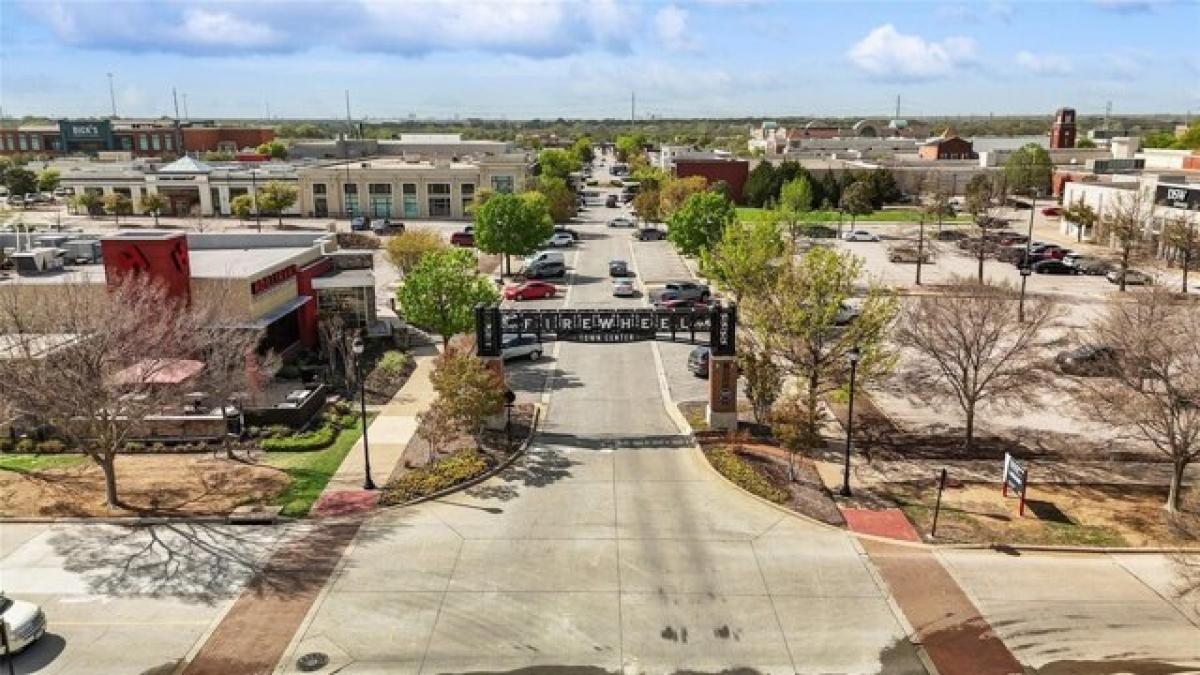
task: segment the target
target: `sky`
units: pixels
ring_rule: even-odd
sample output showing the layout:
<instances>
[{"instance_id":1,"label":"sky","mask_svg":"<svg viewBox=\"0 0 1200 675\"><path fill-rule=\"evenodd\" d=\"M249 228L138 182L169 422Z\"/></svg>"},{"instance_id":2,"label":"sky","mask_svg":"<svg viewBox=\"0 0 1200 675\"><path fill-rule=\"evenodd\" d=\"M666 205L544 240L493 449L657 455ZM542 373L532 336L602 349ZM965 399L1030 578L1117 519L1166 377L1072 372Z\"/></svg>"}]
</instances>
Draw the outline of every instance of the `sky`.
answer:
<instances>
[{"instance_id":1,"label":"sky","mask_svg":"<svg viewBox=\"0 0 1200 675\"><path fill-rule=\"evenodd\" d=\"M636 93L638 117L891 116L900 97L900 117L987 114L1047 114L1062 105L1099 114L1110 100L1115 114L1200 111L1200 0L987 0L935 1L671 0L0 0L0 103L4 115L95 116L110 114L109 72L120 116L171 116L173 87L191 119L265 117L290 118L345 117L345 91L349 89L353 117L629 118L631 93Z\"/></svg>"}]
</instances>

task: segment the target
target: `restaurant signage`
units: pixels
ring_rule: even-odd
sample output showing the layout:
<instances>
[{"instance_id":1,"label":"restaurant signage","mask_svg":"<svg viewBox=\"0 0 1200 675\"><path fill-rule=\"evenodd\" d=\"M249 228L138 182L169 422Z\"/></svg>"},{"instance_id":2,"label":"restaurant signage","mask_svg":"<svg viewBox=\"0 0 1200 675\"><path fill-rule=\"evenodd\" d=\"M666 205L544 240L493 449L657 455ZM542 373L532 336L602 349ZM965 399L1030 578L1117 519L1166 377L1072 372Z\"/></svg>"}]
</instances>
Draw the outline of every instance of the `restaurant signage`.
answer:
<instances>
[{"instance_id":1,"label":"restaurant signage","mask_svg":"<svg viewBox=\"0 0 1200 675\"><path fill-rule=\"evenodd\" d=\"M252 295L258 295L264 293L273 289L296 276L297 270L296 265L291 265L270 273L251 282L251 291Z\"/></svg>"}]
</instances>

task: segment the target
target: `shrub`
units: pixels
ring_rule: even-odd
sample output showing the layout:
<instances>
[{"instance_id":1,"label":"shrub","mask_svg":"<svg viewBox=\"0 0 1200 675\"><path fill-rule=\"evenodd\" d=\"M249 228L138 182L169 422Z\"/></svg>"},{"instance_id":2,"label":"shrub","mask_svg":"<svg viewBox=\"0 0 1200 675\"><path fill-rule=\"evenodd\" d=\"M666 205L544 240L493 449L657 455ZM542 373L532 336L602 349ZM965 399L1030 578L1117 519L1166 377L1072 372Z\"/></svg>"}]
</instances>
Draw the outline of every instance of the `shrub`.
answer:
<instances>
[{"instance_id":1,"label":"shrub","mask_svg":"<svg viewBox=\"0 0 1200 675\"><path fill-rule=\"evenodd\" d=\"M37 443L36 448L36 452L43 454L60 454L66 451L66 445L62 441L55 439L51 439Z\"/></svg>"},{"instance_id":2,"label":"shrub","mask_svg":"<svg viewBox=\"0 0 1200 675\"><path fill-rule=\"evenodd\" d=\"M167 452L167 447L164 443L160 442L154 442L150 448L152 453L159 454Z\"/></svg>"},{"instance_id":3,"label":"shrub","mask_svg":"<svg viewBox=\"0 0 1200 675\"><path fill-rule=\"evenodd\" d=\"M371 234L367 234L358 232L350 233L337 233L337 244L340 249L361 249L370 250L379 249L381 245L379 238Z\"/></svg>"},{"instance_id":4,"label":"shrub","mask_svg":"<svg viewBox=\"0 0 1200 675\"><path fill-rule=\"evenodd\" d=\"M385 373L392 375L399 375L408 364L411 358L408 353L396 350L385 352L378 362L377 367Z\"/></svg>"},{"instance_id":5,"label":"shrub","mask_svg":"<svg viewBox=\"0 0 1200 675\"><path fill-rule=\"evenodd\" d=\"M16 451L19 453L32 453L35 449L35 442L29 438L21 438L16 444Z\"/></svg>"},{"instance_id":6,"label":"shrub","mask_svg":"<svg viewBox=\"0 0 1200 675\"><path fill-rule=\"evenodd\" d=\"M705 452L709 460L716 470L736 485L755 495L776 503L785 503L791 495L785 490L774 486L748 462L727 447L719 447Z\"/></svg>"},{"instance_id":7,"label":"shrub","mask_svg":"<svg viewBox=\"0 0 1200 675\"><path fill-rule=\"evenodd\" d=\"M338 418L337 421L338 425L342 428L353 428L359 419L359 415L354 413L349 413Z\"/></svg>"},{"instance_id":8,"label":"shrub","mask_svg":"<svg viewBox=\"0 0 1200 675\"><path fill-rule=\"evenodd\" d=\"M270 425L263 430L263 434L269 438L279 438L292 435L293 429L287 425L277 424L275 425Z\"/></svg>"},{"instance_id":9,"label":"shrub","mask_svg":"<svg viewBox=\"0 0 1200 675\"><path fill-rule=\"evenodd\" d=\"M339 416L351 413L352 409L348 401L337 401L333 406L333 411Z\"/></svg>"},{"instance_id":10,"label":"shrub","mask_svg":"<svg viewBox=\"0 0 1200 675\"><path fill-rule=\"evenodd\" d=\"M131 441L126 443L124 447L127 452L141 452L145 450L145 445L140 442Z\"/></svg>"},{"instance_id":11,"label":"shrub","mask_svg":"<svg viewBox=\"0 0 1200 675\"><path fill-rule=\"evenodd\" d=\"M464 483L485 473L488 468L487 460L474 449L463 449L428 465L407 471L385 489L383 502L387 504L404 503Z\"/></svg>"},{"instance_id":12,"label":"shrub","mask_svg":"<svg viewBox=\"0 0 1200 675\"><path fill-rule=\"evenodd\" d=\"M262 432L261 428L257 426L249 426L246 430L247 435L252 438L257 438L261 436Z\"/></svg>"},{"instance_id":13,"label":"shrub","mask_svg":"<svg viewBox=\"0 0 1200 675\"><path fill-rule=\"evenodd\" d=\"M261 442L261 446L264 451L283 452L302 452L322 449L332 444L337 435L337 430L333 425L326 424L310 432L279 438L269 438Z\"/></svg>"}]
</instances>

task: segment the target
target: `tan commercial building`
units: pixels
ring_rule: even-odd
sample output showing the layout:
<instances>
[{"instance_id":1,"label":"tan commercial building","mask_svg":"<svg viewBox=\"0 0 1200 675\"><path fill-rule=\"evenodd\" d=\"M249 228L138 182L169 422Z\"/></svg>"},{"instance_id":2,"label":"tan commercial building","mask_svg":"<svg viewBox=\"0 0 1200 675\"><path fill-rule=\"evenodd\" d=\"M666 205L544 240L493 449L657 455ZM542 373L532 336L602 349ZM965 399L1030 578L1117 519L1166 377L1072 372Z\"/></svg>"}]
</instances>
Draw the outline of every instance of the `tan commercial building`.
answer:
<instances>
[{"instance_id":1,"label":"tan commercial building","mask_svg":"<svg viewBox=\"0 0 1200 675\"><path fill-rule=\"evenodd\" d=\"M523 153L483 157L470 161L435 160L431 161L408 161L396 158L378 158L338 162L298 169L299 199L298 208L303 215L311 217L339 216L346 217L365 215L372 218L455 219L467 217L467 208L481 190L516 193L525 187L527 162Z\"/></svg>"}]
</instances>

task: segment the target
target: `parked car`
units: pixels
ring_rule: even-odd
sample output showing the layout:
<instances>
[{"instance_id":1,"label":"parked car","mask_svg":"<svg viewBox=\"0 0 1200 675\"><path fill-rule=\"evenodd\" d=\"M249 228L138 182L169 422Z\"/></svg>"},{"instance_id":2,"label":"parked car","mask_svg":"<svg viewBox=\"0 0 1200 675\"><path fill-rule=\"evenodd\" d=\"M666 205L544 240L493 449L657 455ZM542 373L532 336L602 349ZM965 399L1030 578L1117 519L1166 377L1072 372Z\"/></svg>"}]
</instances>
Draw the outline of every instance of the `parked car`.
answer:
<instances>
[{"instance_id":1,"label":"parked car","mask_svg":"<svg viewBox=\"0 0 1200 675\"><path fill-rule=\"evenodd\" d=\"M1051 207L1043 208L1041 212L1044 216L1051 217L1062 216L1062 208L1054 206L1056 207Z\"/></svg>"},{"instance_id":2,"label":"parked car","mask_svg":"<svg viewBox=\"0 0 1200 675\"><path fill-rule=\"evenodd\" d=\"M552 235L544 244L544 246L555 247L568 247L573 245L575 241L569 234L560 232Z\"/></svg>"},{"instance_id":3,"label":"parked car","mask_svg":"<svg viewBox=\"0 0 1200 675\"><path fill-rule=\"evenodd\" d=\"M663 294L653 303L656 308L663 309L679 309L708 308L709 304L707 300L681 298L674 294Z\"/></svg>"},{"instance_id":4,"label":"parked car","mask_svg":"<svg viewBox=\"0 0 1200 675\"><path fill-rule=\"evenodd\" d=\"M694 376L706 379L709 377L709 363L711 351L709 347L703 346L698 346L689 353L687 364L687 368Z\"/></svg>"},{"instance_id":5,"label":"parked car","mask_svg":"<svg viewBox=\"0 0 1200 675\"><path fill-rule=\"evenodd\" d=\"M975 225L980 228L985 229L996 229L1005 227L1008 225L1008 221L1000 218L989 216L978 216L975 220Z\"/></svg>"},{"instance_id":6,"label":"parked car","mask_svg":"<svg viewBox=\"0 0 1200 675\"><path fill-rule=\"evenodd\" d=\"M462 231L451 234L450 243L455 246L466 247L474 247L474 238L472 233L467 231Z\"/></svg>"},{"instance_id":7,"label":"parked car","mask_svg":"<svg viewBox=\"0 0 1200 675\"><path fill-rule=\"evenodd\" d=\"M657 228L649 227L639 228L633 235L634 238L640 241L659 241L666 238L666 232Z\"/></svg>"},{"instance_id":8,"label":"parked car","mask_svg":"<svg viewBox=\"0 0 1200 675\"><path fill-rule=\"evenodd\" d=\"M0 618L6 629L9 651L14 654L21 652L44 635L46 628L46 618L39 606L30 602L8 598L0 591Z\"/></svg>"},{"instance_id":9,"label":"parked car","mask_svg":"<svg viewBox=\"0 0 1200 675\"><path fill-rule=\"evenodd\" d=\"M934 239L941 241L948 241L955 242L968 239L970 235L959 230L946 229L936 233Z\"/></svg>"},{"instance_id":10,"label":"parked car","mask_svg":"<svg viewBox=\"0 0 1200 675\"><path fill-rule=\"evenodd\" d=\"M626 278L616 278L612 284L612 295L616 297L633 297L637 294L633 280Z\"/></svg>"},{"instance_id":11,"label":"parked car","mask_svg":"<svg viewBox=\"0 0 1200 675\"><path fill-rule=\"evenodd\" d=\"M1114 269L1115 265L1110 261L1098 258L1086 257L1076 258L1072 264L1082 274L1096 276L1101 276L1106 275Z\"/></svg>"},{"instance_id":12,"label":"parked car","mask_svg":"<svg viewBox=\"0 0 1200 675\"><path fill-rule=\"evenodd\" d=\"M842 235L842 240L849 242L863 241L874 242L880 241L880 238L876 235L866 230L851 230Z\"/></svg>"},{"instance_id":13,"label":"parked car","mask_svg":"<svg viewBox=\"0 0 1200 675\"><path fill-rule=\"evenodd\" d=\"M1152 285L1154 282L1152 277L1148 274L1133 269L1124 272L1124 280L1126 285ZM1122 273L1120 269L1109 271L1106 277L1108 281L1114 284L1119 284L1121 281Z\"/></svg>"},{"instance_id":14,"label":"parked car","mask_svg":"<svg viewBox=\"0 0 1200 675\"><path fill-rule=\"evenodd\" d=\"M923 248L918 257L918 247L909 245L894 245L888 248L888 258L890 262L899 263L916 263L919 258L922 263L931 263L933 259L932 254L928 248Z\"/></svg>"},{"instance_id":15,"label":"parked car","mask_svg":"<svg viewBox=\"0 0 1200 675\"><path fill-rule=\"evenodd\" d=\"M1055 362L1061 372L1070 375L1089 377L1104 377L1118 374L1120 366L1119 351L1111 347L1099 345L1085 345L1075 349L1061 352L1056 355Z\"/></svg>"},{"instance_id":16,"label":"parked car","mask_svg":"<svg viewBox=\"0 0 1200 675\"><path fill-rule=\"evenodd\" d=\"M833 228L828 226L817 224L806 226L802 231L803 235L810 238L820 239L837 238L837 231Z\"/></svg>"},{"instance_id":17,"label":"parked car","mask_svg":"<svg viewBox=\"0 0 1200 675\"><path fill-rule=\"evenodd\" d=\"M556 225L553 230L553 234L566 234L576 241L580 239L579 231L560 225Z\"/></svg>"},{"instance_id":18,"label":"parked car","mask_svg":"<svg viewBox=\"0 0 1200 675\"><path fill-rule=\"evenodd\" d=\"M558 289L552 284L540 281L525 281L523 283L505 288L504 293L504 299L520 301L528 299L551 298L555 297Z\"/></svg>"},{"instance_id":19,"label":"parked car","mask_svg":"<svg viewBox=\"0 0 1200 675\"><path fill-rule=\"evenodd\" d=\"M1032 271L1037 274L1073 275L1079 273L1075 268L1066 264L1062 260L1056 259L1046 259L1034 263L1032 267Z\"/></svg>"},{"instance_id":20,"label":"parked car","mask_svg":"<svg viewBox=\"0 0 1200 675\"><path fill-rule=\"evenodd\" d=\"M406 227L403 222L392 223L389 219L385 219L372 223L371 228L375 234L380 236L403 233Z\"/></svg>"},{"instance_id":21,"label":"parked car","mask_svg":"<svg viewBox=\"0 0 1200 675\"><path fill-rule=\"evenodd\" d=\"M560 260L543 260L527 265L524 271L524 276L528 279L538 279L564 276L566 272L565 264Z\"/></svg>"},{"instance_id":22,"label":"parked car","mask_svg":"<svg viewBox=\"0 0 1200 675\"><path fill-rule=\"evenodd\" d=\"M371 229L371 221L369 217L363 216L353 217L350 226L352 231L367 231Z\"/></svg>"},{"instance_id":23,"label":"parked car","mask_svg":"<svg viewBox=\"0 0 1200 675\"><path fill-rule=\"evenodd\" d=\"M502 359L507 360L524 357L533 362L541 358L543 345L535 335L511 335L505 334L502 339L501 350Z\"/></svg>"},{"instance_id":24,"label":"parked car","mask_svg":"<svg viewBox=\"0 0 1200 675\"><path fill-rule=\"evenodd\" d=\"M861 313L861 309L857 306L844 302L840 304L838 313L834 319L835 326L844 326L850 323L859 317Z\"/></svg>"},{"instance_id":25,"label":"parked car","mask_svg":"<svg viewBox=\"0 0 1200 675\"><path fill-rule=\"evenodd\" d=\"M664 293L674 293L679 297L685 299L692 299L706 301L711 295L711 291L707 285L686 281L675 281L666 283L664 289Z\"/></svg>"},{"instance_id":26,"label":"parked car","mask_svg":"<svg viewBox=\"0 0 1200 675\"><path fill-rule=\"evenodd\" d=\"M632 219L625 217L618 217L608 221L607 226L614 228L632 228L636 227L636 223Z\"/></svg>"},{"instance_id":27,"label":"parked car","mask_svg":"<svg viewBox=\"0 0 1200 675\"><path fill-rule=\"evenodd\" d=\"M627 277L632 274L626 261L617 259L609 261L608 265L609 275L612 277Z\"/></svg>"},{"instance_id":28,"label":"parked car","mask_svg":"<svg viewBox=\"0 0 1200 675\"><path fill-rule=\"evenodd\" d=\"M605 206L609 208L616 208L619 206L618 202L618 198L616 194L609 194L606 198L605 202Z\"/></svg>"}]
</instances>

